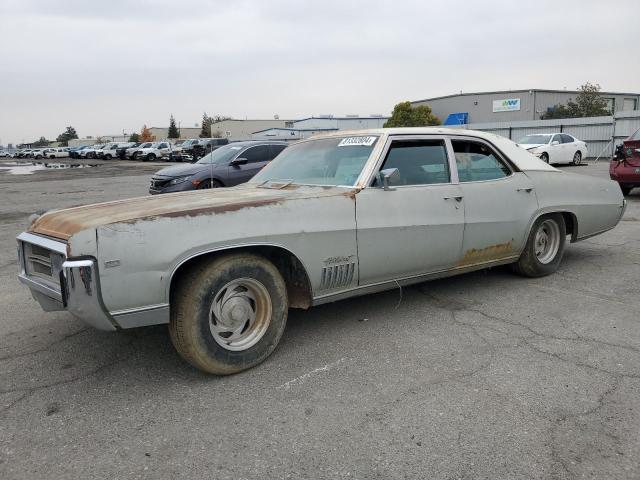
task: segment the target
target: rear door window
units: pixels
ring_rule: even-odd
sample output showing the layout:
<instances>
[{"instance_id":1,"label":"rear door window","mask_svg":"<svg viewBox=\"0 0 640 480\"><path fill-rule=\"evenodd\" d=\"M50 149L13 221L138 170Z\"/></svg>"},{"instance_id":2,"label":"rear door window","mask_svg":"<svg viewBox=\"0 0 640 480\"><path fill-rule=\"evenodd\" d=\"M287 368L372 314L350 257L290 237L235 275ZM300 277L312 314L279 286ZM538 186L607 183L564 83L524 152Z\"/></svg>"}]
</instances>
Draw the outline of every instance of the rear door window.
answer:
<instances>
[{"instance_id":1,"label":"rear door window","mask_svg":"<svg viewBox=\"0 0 640 480\"><path fill-rule=\"evenodd\" d=\"M274 158L284 150L287 146L285 145L271 145L269 146L270 150L270 159Z\"/></svg>"},{"instance_id":2,"label":"rear door window","mask_svg":"<svg viewBox=\"0 0 640 480\"><path fill-rule=\"evenodd\" d=\"M493 180L506 177L511 174L511 170L488 145L480 142L457 140L452 140L459 180L461 183L466 182L482 181Z\"/></svg>"},{"instance_id":3,"label":"rear door window","mask_svg":"<svg viewBox=\"0 0 640 480\"><path fill-rule=\"evenodd\" d=\"M565 134L563 134L561 135L562 139L562 143L572 143L574 142L574 138L569 135Z\"/></svg>"}]
</instances>

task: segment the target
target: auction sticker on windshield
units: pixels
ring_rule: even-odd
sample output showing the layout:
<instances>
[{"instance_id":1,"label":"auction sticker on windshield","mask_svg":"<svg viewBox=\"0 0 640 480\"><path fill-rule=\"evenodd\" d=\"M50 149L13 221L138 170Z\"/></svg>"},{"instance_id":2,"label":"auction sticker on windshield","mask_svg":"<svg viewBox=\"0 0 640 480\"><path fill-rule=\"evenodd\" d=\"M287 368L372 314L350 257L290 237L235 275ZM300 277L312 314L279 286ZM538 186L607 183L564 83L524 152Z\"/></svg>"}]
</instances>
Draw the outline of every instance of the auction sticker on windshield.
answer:
<instances>
[{"instance_id":1,"label":"auction sticker on windshield","mask_svg":"<svg viewBox=\"0 0 640 480\"><path fill-rule=\"evenodd\" d=\"M342 139L338 145L338 147L351 146L371 146L376 141L377 137L373 136L366 136L362 137L349 137Z\"/></svg>"}]
</instances>

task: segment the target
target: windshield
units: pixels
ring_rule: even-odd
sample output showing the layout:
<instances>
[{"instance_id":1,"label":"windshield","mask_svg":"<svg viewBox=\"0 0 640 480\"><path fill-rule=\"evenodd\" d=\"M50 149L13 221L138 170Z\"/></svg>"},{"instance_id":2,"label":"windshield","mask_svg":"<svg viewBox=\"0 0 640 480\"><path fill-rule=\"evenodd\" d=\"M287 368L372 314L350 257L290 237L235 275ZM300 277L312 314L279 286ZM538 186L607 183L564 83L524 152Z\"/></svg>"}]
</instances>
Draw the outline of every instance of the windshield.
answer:
<instances>
[{"instance_id":1,"label":"windshield","mask_svg":"<svg viewBox=\"0 0 640 480\"><path fill-rule=\"evenodd\" d=\"M243 146L233 145L228 145L214 150L200 159L195 163L202 164L217 164L224 163L230 160L242 150L246 147Z\"/></svg>"},{"instance_id":2,"label":"windshield","mask_svg":"<svg viewBox=\"0 0 640 480\"><path fill-rule=\"evenodd\" d=\"M546 135L540 134L538 135L529 135L524 137L520 139L517 143L522 144L548 144L551 135Z\"/></svg>"},{"instance_id":3,"label":"windshield","mask_svg":"<svg viewBox=\"0 0 640 480\"><path fill-rule=\"evenodd\" d=\"M307 141L290 146L281 153L266 167L251 180L252 183L262 183L268 181L277 181L317 185L350 186L354 185L371 153L378 138L377 136L353 136L351 137L336 137Z\"/></svg>"}]
</instances>

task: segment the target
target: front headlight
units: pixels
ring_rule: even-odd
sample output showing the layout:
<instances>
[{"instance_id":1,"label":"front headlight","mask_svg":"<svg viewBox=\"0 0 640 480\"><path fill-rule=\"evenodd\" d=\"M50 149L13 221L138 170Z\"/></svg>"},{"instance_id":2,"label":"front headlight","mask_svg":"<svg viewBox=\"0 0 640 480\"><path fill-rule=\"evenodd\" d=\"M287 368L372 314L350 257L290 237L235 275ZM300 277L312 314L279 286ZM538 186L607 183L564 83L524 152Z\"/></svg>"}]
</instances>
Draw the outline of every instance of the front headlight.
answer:
<instances>
[{"instance_id":1,"label":"front headlight","mask_svg":"<svg viewBox=\"0 0 640 480\"><path fill-rule=\"evenodd\" d=\"M191 176L192 175L188 175L186 176L176 177L169 182L169 185L176 185L184 182L188 180Z\"/></svg>"}]
</instances>

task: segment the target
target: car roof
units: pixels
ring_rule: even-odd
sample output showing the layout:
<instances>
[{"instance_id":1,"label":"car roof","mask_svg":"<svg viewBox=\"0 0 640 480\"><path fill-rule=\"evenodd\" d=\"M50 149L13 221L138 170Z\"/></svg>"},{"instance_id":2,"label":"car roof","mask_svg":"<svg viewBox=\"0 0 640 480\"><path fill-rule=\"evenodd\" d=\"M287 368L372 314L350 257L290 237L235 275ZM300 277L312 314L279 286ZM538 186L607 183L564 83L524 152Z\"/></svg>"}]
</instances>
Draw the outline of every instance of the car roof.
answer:
<instances>
[{"instance_id":1,"label":"car roof","mask_svg":"<svg viewBox=\"0 0 640 480\"><path fill-rule=\"evenodd\" d=\"M487 141L495 147L510 160L521 170L560 171L526 151L511 140L493 133L486 132L461 128L431 127L404 127L402 128L384 128L357 130L345 130L315 135L302 140L301 142L322 138L343 137L347 137L351 136L358 137L370 135L375 136L426 135L436 135L455 136L477 138Z\"/></svg>"}]
</instances>

